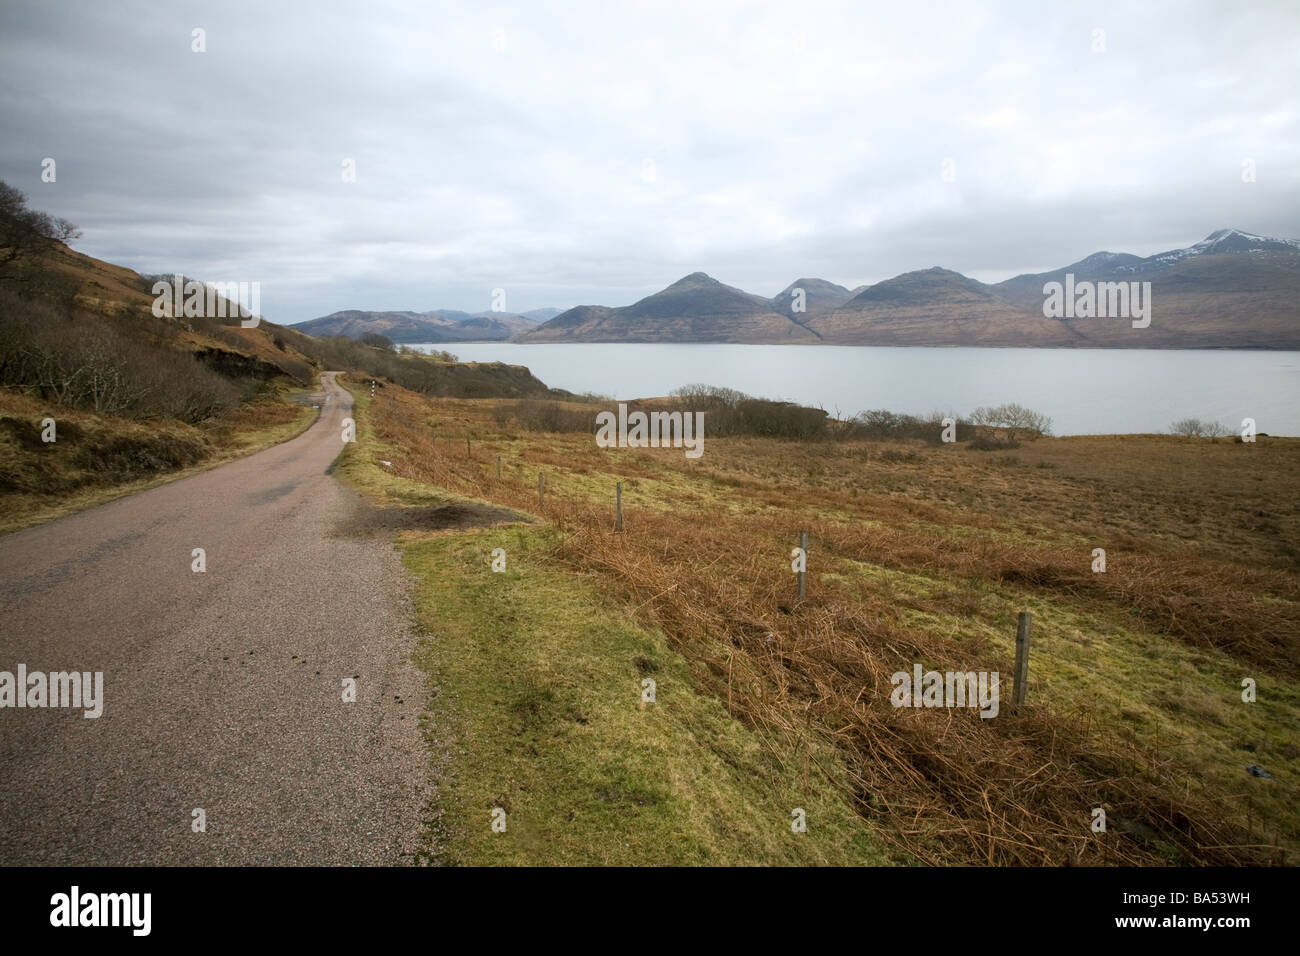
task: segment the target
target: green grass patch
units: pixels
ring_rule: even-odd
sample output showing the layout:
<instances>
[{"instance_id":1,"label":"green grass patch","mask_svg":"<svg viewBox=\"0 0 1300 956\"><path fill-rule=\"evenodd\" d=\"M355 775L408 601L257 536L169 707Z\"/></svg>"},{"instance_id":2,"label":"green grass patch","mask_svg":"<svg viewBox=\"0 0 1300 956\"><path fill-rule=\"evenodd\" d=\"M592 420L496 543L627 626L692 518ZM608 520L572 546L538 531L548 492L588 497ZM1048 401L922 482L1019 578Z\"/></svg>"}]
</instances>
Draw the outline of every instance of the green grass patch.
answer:
<instances>
[{"instance_id":1,"label":"green grass patch","mask_svg":"<svg viewBox=\"0 0 1300 956\"><path fill-rule=\"evenodd\" d=\"M1009 693L1018 611L1034 614L1028 703L1067 713L1091 715L1100 734L1143 743L1179 767L1178 782L1190 792L1223 793L1222 814L1254 832L1261 842L1300 843L1300 808L1294 800L1294 783L1300 775L1300 684L1258 670L1212 647L1197 648L1145 629L1121 609L1098 604L1083 608L1033 592L1007 593L979 579L965 580L889 570L845 559L870 592L890 595L900 606L900 618L911 629L958 638L989 649L1003 665L1004 693ZM1242 678L1257 680L1257 701L1242 701ZM1273 776L1256 779L1245 768L1259 764Z\"/></svg>"},{"instance_id":2,"label":"green grass patch","mask_svg":"<svg viewBox=\"0 0 1300 956\"><path fill-rule=\"evenodd\" d=\"M450 765L438 788L448 863L471 865L839 865L888 863L882 844L840 789L816 769L838 764L812 740L795 747L763 739L729 715L720 701L696 690L688 662L670 649L662 635L639 625L582 577L553 564L548 554L558 531L514 526L465 534L407 535L402 540L405 563L415 578L419 620L428 635L417 657L437 690L424 717L429 734L447 743ZM791 827L795 807L806 811L807 832L795 833ZM492 549L505 549L507 571L491 571ZM492 812L497 806L506 812L506 832L492 831ZM642 700L645 679L655 681L655 702Z\"/></svg>"}]
</instances>

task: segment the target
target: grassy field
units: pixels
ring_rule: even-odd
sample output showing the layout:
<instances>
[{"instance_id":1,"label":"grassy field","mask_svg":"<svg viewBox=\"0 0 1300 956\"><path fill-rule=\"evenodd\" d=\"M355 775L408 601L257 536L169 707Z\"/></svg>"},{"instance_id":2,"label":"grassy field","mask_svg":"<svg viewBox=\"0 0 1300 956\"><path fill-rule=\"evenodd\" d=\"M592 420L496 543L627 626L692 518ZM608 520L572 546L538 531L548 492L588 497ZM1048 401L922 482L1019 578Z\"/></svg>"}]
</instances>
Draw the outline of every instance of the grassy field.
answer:
<instances>
[{"instance_id":1,"label":"grassy field","mask_svg":"<svg viewBox=\"0 0 1300 956\"><path fill-rule=\"evenodd\" d=\"M574 860L618 861L873 862L885 846L893 859L941 864L1294 863L1300 828L1295 782L1300 772L1300 441L1261 437L1257 444L1151 436L1043 439L995 453L917 443L710 438L699 461L671 449L599 449L590 435L525 432L493 401L429 399L389 386L359 404L363 440L349 450L342 470L357 487L390 506L462 498L516 509L535 518L527 529L408 533L402 538L431 640L425 662L440 690L433 714L445 726L471 729L449 758L454 784L443 819L476 821L453 845L464 862ZM1001 672L1005 683L1000 716L986 721L970 710L892 708L890 674L924 669ZM737 799L766 821L803 793L819 812L855 834L836 808L849 807L869 832L830 848L779 842L762 830L729 847L718 835ZM631 801L597 799L626 768L607 755L653 745L635 708L636 656L659 663L673 678L675 713L658 710L666 776L628 783ZM1028 704L1016 714L1008 705L1017 612L1035 616ZM745 770L689 757L719 747L722 716L767 754ZM789 554L802 528L810 532L808 598L797 604ZM518 843L491 843L487 820L493 800L522 819ZM622 480L626 531L614 534L614 482ZM519 553L504 576L489 572L489 552ZM557 837L557 819L577 805L582 824ZM1106 549L1106 572L1092 571L1094 548ZM1257 683L1257 701L1243 701L1243 678ZM1096 807L1106 811L1106 832L1091 829ZM545 504L538 505L537 474L546 474Z\"/></svg>"}]
</instances>

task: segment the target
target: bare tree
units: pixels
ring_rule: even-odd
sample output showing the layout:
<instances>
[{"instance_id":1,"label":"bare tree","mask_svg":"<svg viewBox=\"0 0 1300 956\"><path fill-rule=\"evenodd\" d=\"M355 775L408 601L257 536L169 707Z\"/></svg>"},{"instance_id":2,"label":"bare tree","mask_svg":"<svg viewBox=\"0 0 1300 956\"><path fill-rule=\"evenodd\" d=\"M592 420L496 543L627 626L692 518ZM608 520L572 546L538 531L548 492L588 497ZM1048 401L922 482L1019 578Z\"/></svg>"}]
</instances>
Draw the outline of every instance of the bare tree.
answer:
<instances>
[{"instance_id":1,"label":"bare tree","mask_svg":"<svg viewBox=\"0 0 1300 956\"><path fill-rule=\"evenodd\" d=\"M0 267L5 267L32 258L56 243L65 243L81 235L80 230L69 221L29 208L26 196L18 189L0 180Z\"/></svg>"},{"instance_id":2,"label":"bare tree","mask_svg":"<svg viewBox=\"0 0 1300 956\"><path fill-rule=\"evenodd\" d=\"M1186 437L1221 437L1228 434L1228 429L1217 421L1203 420L1188 417L1174 422L1170 425L1170 433Z\"/></svg>"},{"instance_id":3,"label":"bare tree","mask_svg":"<svg viewBox=\"0 0 1300 956\"><path fill-rule=\"evenodd\" d=\"M981 407L972 412L970 419L973 424L1007 429L1009 440L1015 441L1018 432L1031 432L1041 435L1051 435L1052 418L1014 403L1010 403L993 407Z\"/></svg>"}]
</instances>

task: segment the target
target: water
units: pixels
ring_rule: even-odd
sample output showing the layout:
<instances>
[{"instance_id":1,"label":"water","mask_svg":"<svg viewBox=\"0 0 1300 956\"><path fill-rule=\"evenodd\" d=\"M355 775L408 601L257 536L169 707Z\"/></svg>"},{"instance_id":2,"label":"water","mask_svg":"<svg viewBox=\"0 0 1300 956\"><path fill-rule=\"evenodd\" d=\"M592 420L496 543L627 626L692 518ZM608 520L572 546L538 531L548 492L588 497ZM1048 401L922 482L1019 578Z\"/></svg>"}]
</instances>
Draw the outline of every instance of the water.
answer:
<instances>
[{"instance_id":1,"label":"water","mask_svg":"<svg viewBox=\"0 0 1300 956\"><path fill-rule=\"evenodd\" d=\"M846 417L867 409L883 408L902 413L969 412L978 406L1015 402L1051 416L1057 435L1164 432L1174 420L1189 417L1217 420L1237 433L1244 417L1254 418L1261 433L1300 436L1300 352L1169 350L917 348L695 344L452 344L422 348L446 348L465 361L499 361L526 366L548 386L624 399L665 395L681 385L698 383L730 387L754 396L794 401Z\"/></svg>"}]
</instances>

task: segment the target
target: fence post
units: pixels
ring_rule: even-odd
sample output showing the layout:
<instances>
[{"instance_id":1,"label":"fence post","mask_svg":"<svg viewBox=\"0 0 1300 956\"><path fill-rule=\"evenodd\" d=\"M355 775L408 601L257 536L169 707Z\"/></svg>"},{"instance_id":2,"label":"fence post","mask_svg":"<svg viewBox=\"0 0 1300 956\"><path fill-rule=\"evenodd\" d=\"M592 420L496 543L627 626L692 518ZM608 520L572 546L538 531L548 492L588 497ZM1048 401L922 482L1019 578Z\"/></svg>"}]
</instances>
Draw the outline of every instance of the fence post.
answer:
<instances>
[{"instance_id":1,"label":"fence post","mask_svg":"<svg viewBox=\"0 0 1300 956\"><path fill-rule=\"evenodd\" d=\"M472 458L470 438L467 436L465 440L466 444L467 458Z\"/></svg>"},{"instance_id":2,"label":"fence post","mask_svg":"<svg viewBox=\"0 0 1300 956\"><path fill-rule=\"evenodd\" d=\"M538 486L539 508L544 507L544 498L545 482L544 473L539 472L538 479Z\"/></svg>"},{"instance_id":3,"label":"fence post","mask_svg":"<svg viewBox=\"0 0 1300 956\"><path fill-rule=\"evenodd\" d=\"M804 601L806 592L806 579L805 581L806 570L800 570L798 573L798 601ZM806 569L807 556L808 534L806 530L800 531L799 546L803 556L803 565Z\"/></svg>"},{"instance_id":4,"label":"fence post","mask_svg":"<svg viewBox=\"0 0 1300 956\"><path fill-rule=\"evenodd\" d=\"M496 461L496 475L499 480L501 477L501 457L502 456L498 455Z\"/></svg>"},{"instance_id":5,"label":"fence post","mask_svg":"<svg viewBox=\"0 0 1300 956\"><path fill-rule=\"evenodd\" d=\"M1017 708L1025 702L1027 695L1027 686L1029 666L1030 638L1032 615L1028 612L1020 612L1018 618L1015 665L1013 680L1013 707Z\"/></svg>"},{"instance_id":6,"label":"fence post","mask_svg":"<svg viewBox=\"0 0 1300 956\"><path fill-rule=\"evenodd\" d=\"M623 532L623 519L621 497L621 480L616 483L616 523L615 532Z\"/></svg>"}]
</instances>

